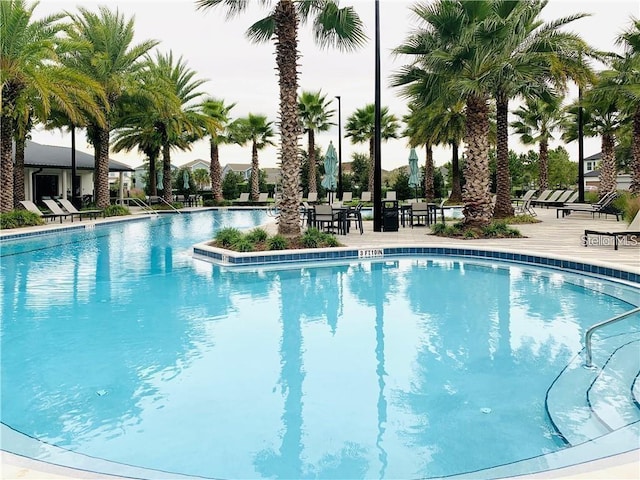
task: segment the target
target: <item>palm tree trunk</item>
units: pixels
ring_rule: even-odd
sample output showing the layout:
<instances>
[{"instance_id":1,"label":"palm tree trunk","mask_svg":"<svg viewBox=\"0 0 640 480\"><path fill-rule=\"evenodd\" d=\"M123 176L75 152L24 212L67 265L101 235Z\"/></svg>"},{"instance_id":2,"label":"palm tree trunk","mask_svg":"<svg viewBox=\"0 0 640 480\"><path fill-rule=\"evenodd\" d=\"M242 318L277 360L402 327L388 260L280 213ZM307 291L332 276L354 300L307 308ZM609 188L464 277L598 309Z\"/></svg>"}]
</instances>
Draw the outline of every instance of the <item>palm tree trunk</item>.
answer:
<instances>
[{"instance_id":1,"label":"palm tree trunk","mask_svg":"<svg viewBox=\"0 0 640 480\"><path fill-rule=\"evenodd\" d=\"M20 201L25 200L25 147L26 139L21 136L16 142L15 162L14 169L14 183L13 187L14 191L14 208L18 206Z\"/></svg>"},{"instance_id":2,"label":"palm tree trunk","mask_svg":"<svg viewBox=\"0 0 640 480\"><path fill-rule=\"evenodd\" d=\"M218 144L211 140L210 143L210 174L212 193L215 202L219 203L224 200L222 192L222 174L219 159L219 151Z\"/></svg>"},{"instance_id":3,"label":"palm tree trunk","mask_svg":"<svg viewBox=\"0 0 640 480\"><path fill-rule=\"evenodd\" d=\"M374 185L374 163L375 147L374 138L372 137L369 142L369 160L368 183L368 191L373 193ZM373 199L374 201L378 201L380 199Z\"/></svg>"},{"instance_id":4,"label":"palm tree trunk","mask_svg":"<svg viewBox=\"0 0 640 480\"><path fill-rule=\"evenodd\" d=\"M465 139L467 147L467 159L464 170L465 185L462 194L464 205L463 213L465 225L476 227L488 225L491 220L492 210L491 199L489 195L489 109L485 96L471 95L467 100L467 129Z\"/></svg>"},{"instance_id":5,"label":"palm tree trunk","mask_svg":"<svg viewBox=\"0 0 640 480\"><path fill-rule=\"evenodd\" d=\"M514 212L511 202L511 179L509 167L508 148L508 97L502 92L496 96L497 132L497 154L496 163L497 177L496 200L493 216L496 218L503 218L513 216Z\"/></svg>"},{"instance_id":6,"label":"palm tree trunk","mask_svg":"<svg viewBox=\"0 0 640 480\"><path fill-rule=\"evenodd\" d=\"M426 151L425 172L424 184L425 198L427 202L431 201L435 198L434 181L434 170L433 151L431 143L425 146Z\"/></svg>"},{"instance_id":7,"label":"palm tree trunk","mask_svg":"<svg viewBox=\"0 0 640 480\"><path fill-rule=\"evenodd\" d=\"M546 140L542 140L539 147L539 189L544 190L548 189L548 144Z\"/></svg>"},{"instance_id":8,"label":"palm tree trunk","mask_svg":"<svg viewBox=\"0 0 640 480\"><path fill-rule=\"evenodd\" d=\"M0 116L0 172L1 179L0 184L0 213L5 213L13 210L14 204L14 167L12 153L13 126L14 122L10 113L17 97L17 91L11 87L11 84L7 83L2 86L2 113Z\"/></svg>"},{"instance_id":9,"label":"palm tree trunk","mask_svg":"<svg viewBox=\"0 0 640 480\"><path fill-rule=\"evenodd\" d=\"M156 168L156 162L157 158L153 155L149 155L149 196L157 196L157 189Z\"/></svg>"},{"instance_id":10,"label":"palm tree trunk","mask_svg":"<svg viewBox=\"0 0 640 480\"><path fill-rule=\"evenodd\" d=\"M94 179L94 185L95 201L98 208L104 209L110 205L109 180L108 181L109 163L109 145L110 139L109 126L105 128L97 128L97 138L95 166Z\"/></svg>"},{"instance_id":11,"label":"palm tree trunk","mask_svg":"<svg viewBox=\"0 0 640 480\"><path fill-rule=\"evenodd\" d=\"M296 236L300 234L299 208L298 192L299 188L300 158L298 152L298 142L300 131L297 96L298 82L297 62L298 58L298 19L295 6L292 0L279 0L274 13L276 28L276 61L279 78L280 96L280 103L279 107L281 142L282 197L280 204L280 214L278 224L278 233L285 236Z\"/></svg>"},{"instance_id":12,"label":"palm tree trunk","mask_svg":"<svg viewBox=\"0 0 640 480\"><path fill-rule=\"evenodd\" d=\"M600 176L599 197L601 198L610 193L614 192L616 189L616 168L614 146L614 138L612 134L602 134L602 159L600 171Z\"/></svg>"},{"instance_id":13,"label":"palm tree trunk","mask_svg":"<svg viewBox=\"0 0 640 480\"><path fill-rule=\"evenodd\" d=\"M172 203L173 198L172 191L172 178L171 165L170 146L168 142L164 142L163 147L163 199L168 203Z\"/></svg>"},{"instance_id":14,"label":"palm tree trunk","mask_svg":"<svg viewBox=\"0 0 640 480\"><path fill-rule=\"evenodd\" d=\"M638 195L640 192L640 104L636 109L634 114L633 121L632 151L631 170L631 182L630 189L631 193Z\"/></svg>"},{"instance_id":15,"label":"palm tree trunk","mask_svg":"<svg viewBox=\"0 0 640 480\"><path fill-rule=\"evenodd\" d=\"M253 201L258 201L259 197L260 190L259 183L259 174L260 176L259 168L258 151L256 142L254 141L252 144L252 160L251 183L251 196Z\"/></svg>"},{"instance_id":16,"label":"palm tree trunk","mask_svg":"<svg viewBox=\"0 0 640 480\"><path fill-rule=\"evenodd\" d=\"M459 147L457 141L451 142L452 148L452 188L451 193L448 199L450 203L462 203L462 191L460 174L459 157Z\"/></svg>"},{"instance_id":17,"label":"palm tree trunk","mask_svg":"<svg viewBox=\"0 0 640 480\"><path fill-rule=\"evenodd\" d=\"M317 192L316 166L315 143L315 133L313 129L308 129L308 176L309 192Z\"/></svg>"}]
</instances>

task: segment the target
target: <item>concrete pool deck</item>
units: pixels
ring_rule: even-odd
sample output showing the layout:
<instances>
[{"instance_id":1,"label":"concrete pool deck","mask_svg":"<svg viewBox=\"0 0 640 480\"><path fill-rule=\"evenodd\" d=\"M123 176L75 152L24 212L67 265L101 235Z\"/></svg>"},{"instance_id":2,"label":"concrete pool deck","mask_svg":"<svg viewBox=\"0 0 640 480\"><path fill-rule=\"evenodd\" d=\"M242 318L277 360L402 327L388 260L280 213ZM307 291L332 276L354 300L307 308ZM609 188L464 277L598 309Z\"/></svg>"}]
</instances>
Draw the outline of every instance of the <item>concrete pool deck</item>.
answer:
<instances>
[{"instance_id":1,"label":"concrete pool deck","mask_svg":"<svg viewBox=\"0 0 640 480\"><path fill-rule=\"evenodd\" d=\"M364 234L354 231L345 236L338 236L339 241L344 245L361 248L372 247L425 244L439 246L455 246L504 249L542 255L552 255L595 264L607 264L640 274L640 245L621 244L618 251L614 250L610 237L598 237L603 242L586 247L582 246L582 237L585 229L607 231L620 231L626 228L624 221L616 222L615 217L591 218L590 214L576 213L564 218L556 218L556 209L540 209L536 210L541 223L517 225L516 227L527 238L478 240L458 240L430 235L428 227L400 227L398 232L373 232L372 221L364 221ZM630 452L558 470L553 470L518 478L571 479L640 479L640 448ZM30 459L2 451L0 470L2 479L105 479L118 477L70 469ZM99 219L94 221L51 223L45 226L20 229L21 233L99 222L105 222L110 220ZM17 231L0 231L0 237ZM269 225L268 229L275 232L275 225Z\"/></svg>"}]
</instances>

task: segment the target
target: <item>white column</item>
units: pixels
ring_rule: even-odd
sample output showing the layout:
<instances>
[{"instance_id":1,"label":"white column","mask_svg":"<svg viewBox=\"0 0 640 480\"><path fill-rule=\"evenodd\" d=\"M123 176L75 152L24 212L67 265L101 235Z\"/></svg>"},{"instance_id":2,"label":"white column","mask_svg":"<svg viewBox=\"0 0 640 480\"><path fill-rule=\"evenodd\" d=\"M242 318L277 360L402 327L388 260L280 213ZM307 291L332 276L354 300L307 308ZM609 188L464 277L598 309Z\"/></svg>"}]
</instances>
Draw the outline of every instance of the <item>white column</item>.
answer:
<instances>
[{"instance_id":1,"label":"white column","mask_svg":"<svg viewBox=\"0 0 640 480\"><path fill-rule=\"evenodd\" d=\"M61 195L63 199L67 199L67 191L68 179L68 175L67 171L63 169L62 171L61 169L62 177L62 193Z\"/></svg>"},{"instance_id":2,"label":"white column","mask_svg":"<svg viewBox=\"0 0 640 480\"><path fill-rule=\"evenodd\" d=\"M123 197L124 199L124 172L120 172L119 175L119 204L122 205L124 204Z\"/></svg>"}]
</instances>

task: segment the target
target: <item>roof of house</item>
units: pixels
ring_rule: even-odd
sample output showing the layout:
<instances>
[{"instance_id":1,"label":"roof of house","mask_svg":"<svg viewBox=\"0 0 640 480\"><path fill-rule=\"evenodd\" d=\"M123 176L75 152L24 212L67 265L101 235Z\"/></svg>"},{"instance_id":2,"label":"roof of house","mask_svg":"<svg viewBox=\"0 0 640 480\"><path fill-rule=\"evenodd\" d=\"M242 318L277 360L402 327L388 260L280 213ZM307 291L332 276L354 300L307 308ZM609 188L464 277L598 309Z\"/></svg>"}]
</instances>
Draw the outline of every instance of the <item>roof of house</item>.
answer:
<instances>
[{"instance_id":1,"label":"roof of house","mask_svg":"<svg viewBox=\"0 0 640 480\"><path fill-rule=\"evenodd\" d=\"M67 147L44 145L31 141L27 140L25 147L25 167L50 168L71 169L71 157L72 149ZM95 166L94 156L80 151L76 150L76 168L80 170L93 170ZM113 172L128 171L134 171L128 165L109 158L109 171ZM12 155L15 163L15 146L14 144Z\"/></svg>"},{"instance_id":2,"label":"roof of house","mask_svg":"<svg viewBox=\"0 0 640 480\"><path fill-rule=\"evenodd\" d=\"M245 163L229 163L224 166L225 170L227 168L234 171L244 171L248 170L252 168L251 164Z\"/></svg>"},{"instance_id":3,"label":"roof of house","mask_svg":"<svg viewBox=\"0 0 640 480\"><path fill-rule=\"evenodd\" d=\"M583 159L586 161L602 160L602 152L598 152L598 153L592 155Z\"/></svg>"},{"instance_id":4,"label":"roof of house","mask_svg":"<svg viewBox=\"0 0 640 480\"><path fill-rule=\"evenodd\" d=\"M195 166L202 164L209 166L210 165L210 161L202 159L195 159L184 164L180 167L192 169Z\"/></svg>"}]
</instances>

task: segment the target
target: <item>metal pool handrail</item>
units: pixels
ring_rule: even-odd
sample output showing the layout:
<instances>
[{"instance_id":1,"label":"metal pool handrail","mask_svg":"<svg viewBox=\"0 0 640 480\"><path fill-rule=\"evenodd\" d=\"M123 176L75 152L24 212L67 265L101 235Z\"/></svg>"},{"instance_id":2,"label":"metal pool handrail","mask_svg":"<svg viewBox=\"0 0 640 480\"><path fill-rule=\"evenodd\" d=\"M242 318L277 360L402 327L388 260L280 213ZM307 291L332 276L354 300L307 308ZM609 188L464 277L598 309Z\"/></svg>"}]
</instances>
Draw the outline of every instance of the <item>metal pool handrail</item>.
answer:
<instances>
[{"instance_id":1,"label":"metal pool handrail","mask_svg":"<svg viewBox=\"0 0 640 480\"><path fill-rule=\"evenodd\" d=\"M640 312L640 307L636 307L636 308L621 314L599 323L595 324L588 328L585 334L585 341L586 361L585 366L589 368L593 366L592 359L591 337L596 329L597 329L624 319L632 315Z\"/></svg>"}]
</instances>

